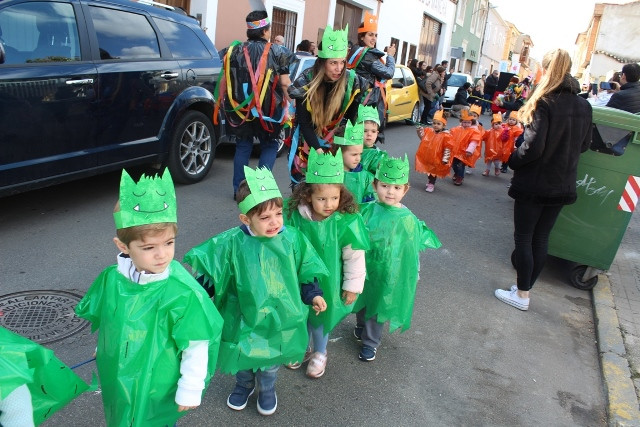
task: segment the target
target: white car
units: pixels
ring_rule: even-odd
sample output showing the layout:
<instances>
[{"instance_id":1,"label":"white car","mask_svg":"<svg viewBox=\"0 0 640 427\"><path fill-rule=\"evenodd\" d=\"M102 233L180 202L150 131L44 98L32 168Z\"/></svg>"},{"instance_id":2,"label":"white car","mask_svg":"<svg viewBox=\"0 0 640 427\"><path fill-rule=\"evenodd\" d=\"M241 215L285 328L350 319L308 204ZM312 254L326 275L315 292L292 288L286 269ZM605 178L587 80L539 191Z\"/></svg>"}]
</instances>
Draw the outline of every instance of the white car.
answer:
<instances>
[{"instance_id":1,"label":"white car","mask_svg":"<svg viewBox=\"0 0 640 427\"><path fill-rule=\"evenodd\" d=\"M447 82L447 89L444 96L443 105L446 107L450 107L455 97L457 90L461 87L467 82L473 85L473 79L471 75L464 73L452 73Z\"/></svg>"}]
</instances>

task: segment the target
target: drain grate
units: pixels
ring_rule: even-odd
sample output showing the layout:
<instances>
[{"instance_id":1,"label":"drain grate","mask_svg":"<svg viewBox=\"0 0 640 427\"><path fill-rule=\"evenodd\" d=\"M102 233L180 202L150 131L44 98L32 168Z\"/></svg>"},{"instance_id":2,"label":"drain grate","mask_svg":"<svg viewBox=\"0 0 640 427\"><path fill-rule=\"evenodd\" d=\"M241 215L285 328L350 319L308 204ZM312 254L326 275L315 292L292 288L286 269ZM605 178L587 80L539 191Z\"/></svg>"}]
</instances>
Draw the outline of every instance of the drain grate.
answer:
<instances>
[{"instance_id":1,"label":"drain grate","mask_svg":"<svg viewBox=\"0 0 640 427\"><path fill-rule=\"evenodd\" d=\"M70 336L81 330L90 323L86 320L76 317L74 311L76 304L81 300L82 296L73 292L56 290L40 290L19 292L0 296L0 325L32 340L41 344L55 342Z\"/></svg>"}]
</instances>

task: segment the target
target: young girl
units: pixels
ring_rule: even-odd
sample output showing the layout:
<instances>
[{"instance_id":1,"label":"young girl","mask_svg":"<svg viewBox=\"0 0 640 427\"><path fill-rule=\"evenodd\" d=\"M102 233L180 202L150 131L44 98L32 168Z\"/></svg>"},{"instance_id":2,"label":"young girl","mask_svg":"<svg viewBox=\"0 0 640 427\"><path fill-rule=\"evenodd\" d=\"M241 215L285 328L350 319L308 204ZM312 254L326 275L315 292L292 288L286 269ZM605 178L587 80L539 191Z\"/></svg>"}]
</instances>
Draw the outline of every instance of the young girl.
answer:
<instances>
[{"instance_id":1,"label":"young girl","mask_svg":"<svg viewBox=\"0 0 640 427\"><path fill-rule=\"evenodd\" d=\"M476 122L467 110L462 110L460 125L451 129L453 147L452 151L454 159L452 164L452 168L454 172L453 181L454 185L461 186L464 179L465 166L473 167L481 154L476 149L481 142L482 136L478 128L474 126Z\"/></svg>"},{"instance_id":2,"label":"young girl","mask_svg":"<svg viewBox=\"0 0 640 427\"><path fill-rule=\"evenodd\" d=\"M371 106L365 106L361 104L358 109L358 113L357 124L363 123L364 127L364 140L363 138L364 147L360 162L361 162L363 169L374 175L381 158L387 153L384 151L379 149L375 144L378 138L380 122L376 108Z\"/></svg>"},{"instance_id":3,"label":"young girl","mask_svg":"<svg viewBox=\"0 0 640 427\"><path fill-rule=\"evenodd\" d=\"M492 165L494 166L495 176L500 176L500 164L502 157L503 143L509 138L509 132L507 127L502 125L502 117L499 113L492 115L492 128L484 132L482 139L484 143L484 158L486 167L482 175L489 176Z\"/></svg>"},{"instance_id":4,"label":"young girl","mask_svg":"<svg viewBox=\"0 0 640 427\"><path fill-rule=\"evenodd\" d=\"M366 253L367 276L365 287L354 308L357 320L354 335L363 342L358 356L361 361L371 361L375 359L385 322L389 321L389 332L402 328L402 332L410 327L419 269L419 252L427 248L437 248L442 245L436 235L406 207L400 202L408 190L409 163L406 154L404 159L386 158L382 161L376 175L375 188L379 198L379 202L363 205L361 212L368 229L372 248Z\"/></svg>"},{"instance_id":5,"label":"young girl","mask_svg":"<svg viewBox=\"0 0 640 427\"><path fill-rule=\"evenodd\" d=\"M344 175L344 184L348 190L352 193L357 203L365 203L375 199L375 192L372 185L374 176L372 173L364 169L361 163L361 159L363 151L364 129L363 123L354 125L348 120L343 137L336 136L334 142L335 148L341 150L345 174Z\"/></svg>"},{"instance_id":6,"label":"young girl","mask_svg":"<svg viewBox=\"0 0 640 427\"><path fill-rule=\"evenodd\" d=\"M365 250L369 248L369 239L361 216L357 213L358 207L351 194L343 184L344 175L341 150L334 156L330 154L318 154L314 151L310 152L306 181L295 186L287 207L288 214L285 219L285 224L294 226L306 236L319 254L330 272L328 276L320 279L320 285L327 303L327 310L317 316L311 314L308 319L308 328L310 345L303 362L310 359L306 374L312 378L319 378L324 374L327 361L327 344L330 331L352 311L354 301L363 289L366 272L365 267ZM293 369L299 368L301 364L297 363L287 366Z\"/></svg>"},{"instance_id":7,"label":"young girl","mask_svg":"<svg viewBox=\"0 0 640 427\"><path fill-rule=\"evenodd\" d=\"M419 127L417 131L421 141L420 145L415 156L415 170L419 172L428 174L428 181L425 192L433 192L435 188L435 183L437 178L443 178L449 175L452 161L451 150L453 147L451 140L451 134L445 130L448 114L439 109L434 115L432 128Z\"/></svg>"},{"instance_id":8,"label":"young girl","mask_svg":"<svg viewBox=\"0 0 640 427\"><path fill-rule=\"evenodd\" d=\"M518 112L514 111L511 111L507 119L508 138L503 142L502 165L501 172L506 174L507 170L507 163L509 158L511 154L515 148L515 142L518 137L523 133L523 129L518 123Z\"/></svg>"}]
</instances>

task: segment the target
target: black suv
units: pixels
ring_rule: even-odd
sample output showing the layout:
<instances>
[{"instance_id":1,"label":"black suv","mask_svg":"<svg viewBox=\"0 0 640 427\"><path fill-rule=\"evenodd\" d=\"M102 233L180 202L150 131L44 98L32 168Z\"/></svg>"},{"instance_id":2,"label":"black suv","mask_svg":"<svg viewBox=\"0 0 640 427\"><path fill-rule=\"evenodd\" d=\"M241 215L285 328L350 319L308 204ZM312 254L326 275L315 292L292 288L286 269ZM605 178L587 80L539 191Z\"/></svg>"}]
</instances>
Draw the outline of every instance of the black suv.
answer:
<instances>
[{"instance_id":1,"label":"black suv","mask_svg":"<svg viewBox=\"0 0 640 427\"><path fill-rule=\"evenodd\" d=\"M176 182L191 183L201 180L211 168L218 139L211 121L214 105L213 90L221 65L217 50L195 20L180 11L145 1L119 0L2 0L0 4L0 196L139 164L159 164L168 166Z\"/></svg>"}]
</instances>

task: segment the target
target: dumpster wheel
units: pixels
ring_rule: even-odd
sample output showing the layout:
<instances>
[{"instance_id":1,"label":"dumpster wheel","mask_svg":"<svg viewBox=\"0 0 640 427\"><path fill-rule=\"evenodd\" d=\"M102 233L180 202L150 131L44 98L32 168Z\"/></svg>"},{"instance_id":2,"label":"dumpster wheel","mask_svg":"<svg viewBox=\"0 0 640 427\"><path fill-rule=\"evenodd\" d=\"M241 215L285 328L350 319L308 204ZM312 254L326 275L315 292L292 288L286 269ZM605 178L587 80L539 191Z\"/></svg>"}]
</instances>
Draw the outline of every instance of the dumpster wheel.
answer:
<instances>
[{"instance_id":1,"label":"dumpster wheel","mask_svg":"<svg viewBox=\"0 0 640 427\"><path fill-rule=\"evenodd\" d=\"M570 274L570 281L572 285L576 288L583 290L589 290L593 289L596 285L598 281L598 276L596 275L584 281L584 276L587 271L588 266L584 265L577 265L571 269Z\"/></svg>"}]
</instances>

